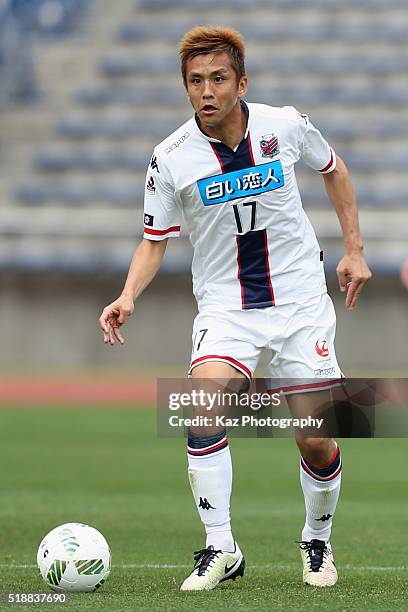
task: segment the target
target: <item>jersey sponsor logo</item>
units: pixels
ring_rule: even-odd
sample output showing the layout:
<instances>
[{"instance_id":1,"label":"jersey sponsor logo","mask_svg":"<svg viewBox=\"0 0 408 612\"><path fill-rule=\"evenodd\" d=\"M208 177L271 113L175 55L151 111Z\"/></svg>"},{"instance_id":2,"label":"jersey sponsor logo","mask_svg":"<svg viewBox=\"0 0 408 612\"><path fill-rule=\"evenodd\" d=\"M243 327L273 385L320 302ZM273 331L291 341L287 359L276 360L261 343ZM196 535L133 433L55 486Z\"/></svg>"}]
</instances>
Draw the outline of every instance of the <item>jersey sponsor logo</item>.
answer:
<instances>
[{"instance_id":1,"label":"jersey sponsor logo","mask_svg":"<svg viewBox=\"0 0 408 612\"><path fill-rule=\"evenodd\" d=\"M233 200L253 195L257 195L277 189L284 185L284 178L282 165L279 159L276 161L231 172L214 176L199 180L197 184L201 197L204 206L219 204Z\"/></svg>"},{"instance_id":2,"label":"jersey sponsor logo","mask_svg":"<svg viewBox=\"0 0 408 612\"><path fill-rule=\"evenodd\" d=\"M177 148L187 140L191 133L187 132L184 134L177 140L168 147L165 150L165 154L170 154L173 150Z\"/></svg>"},{"instance_id":3,"label":"jersey sponsor logo","mask_svg":"<svg viewBox=\"0 0 408 612\"><path fill-rule=\"evenodd\" d=\"M151 175L147 181L146 190L151 193L155 193L156 189L154 179Z\"/></svg>"},{"instance_id":4,"label":"jersey sponsor logo","mask_svg":"<svg viewBox=\"0 0 408 612\"><path fill-rule=\"evenodd\" d=\"M262 136L260 141L260 145L261 153L262 157L267 157L272 158L279 154L280 151L279 146L278 137L274 134L267 134Z\"/></svg>"},{"instance_id":5,"label":"jersey sponsor logo","mask_svg":"<svg viewBox=\"0 0 408 612\"><path fill-rule=\"evenodd\" d=\"M157 161L157 156L155 155L153 155L150 162L150 166L152 169L157 171L157 173L160 173Z\"/></svg>"},{"instance_id":6,"label":"jersey sponsor logo","mask_svg":"<svg viewBox=\"0 0 408 612\"><path fill-rule=\"evenodd\" d=\"M144 224L147 226L153 226L154 220L154 216L146 213L144 215Z\"/></svg>"},{"instance_id":7,"label":"jersey sponsor logo","mask_svg":"<svg viewBox=\"0 0 408 612\"><path fill-rule=\"evenodd\" d=\"M322 357L327 357L329 354L329 350L327 346L327 340L325 339L320 339L316 341L315 345L315 349L317 354Z\"/></svg>"}]
</instances>

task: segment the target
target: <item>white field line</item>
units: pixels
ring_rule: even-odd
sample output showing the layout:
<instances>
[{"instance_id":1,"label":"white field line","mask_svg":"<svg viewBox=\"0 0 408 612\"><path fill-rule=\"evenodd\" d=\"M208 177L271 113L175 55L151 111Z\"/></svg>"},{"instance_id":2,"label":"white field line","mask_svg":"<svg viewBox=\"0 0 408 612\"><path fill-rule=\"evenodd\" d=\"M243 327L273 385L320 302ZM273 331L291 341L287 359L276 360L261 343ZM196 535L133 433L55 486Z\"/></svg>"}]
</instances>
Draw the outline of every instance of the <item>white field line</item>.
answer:
<instances>
[{"instance_id":1,"label":"white field line","mask_svg":"<svg viewBox=\"0 0 408 612\"><path fill-rule=\"evenodd\" d=\"M177 564L113 564L112 568L127 569L192 569L192 564L187 565ZM408 566L365 566L345 565L340 567L340 570L353 571L408 571ZM267 564L262 565L249 565L247 569L284 569L282 570L293 569L293 565ZM0 564L0 569L30 569L37 568L36 564Z\"/></svg>"}]
</instances>

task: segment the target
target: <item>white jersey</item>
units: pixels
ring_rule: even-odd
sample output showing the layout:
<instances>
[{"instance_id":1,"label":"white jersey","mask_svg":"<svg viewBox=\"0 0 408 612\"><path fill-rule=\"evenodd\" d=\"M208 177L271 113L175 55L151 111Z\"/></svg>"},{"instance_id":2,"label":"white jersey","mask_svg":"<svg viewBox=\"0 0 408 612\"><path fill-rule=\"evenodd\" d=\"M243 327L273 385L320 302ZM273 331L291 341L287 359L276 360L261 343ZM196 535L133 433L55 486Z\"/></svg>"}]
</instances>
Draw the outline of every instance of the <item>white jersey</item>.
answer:
<instances>
[{"instance_id":1,"label":"white jersey","mask_svg":"<svg viewBox=\"0 0 408 612\"><path fill-rule=\"evenodd\" d=\"M243 139L235 150L202 132L195 117L188 121L156 147L147 173L144 212L144 237L153 241L179 236L181 223L186 222L194 252L192 268L194 294L200 308L222 305L226 309L255 309L295 302L302 303L326 291L322 254L309 219L303 209L294 171L295 163L301 159L312 168L324 174L335 169L336 161L334 152L308 118L292 107L279 108L242 102L243 108L247 115L247 128Z\"/></svg>"}]
</instances>

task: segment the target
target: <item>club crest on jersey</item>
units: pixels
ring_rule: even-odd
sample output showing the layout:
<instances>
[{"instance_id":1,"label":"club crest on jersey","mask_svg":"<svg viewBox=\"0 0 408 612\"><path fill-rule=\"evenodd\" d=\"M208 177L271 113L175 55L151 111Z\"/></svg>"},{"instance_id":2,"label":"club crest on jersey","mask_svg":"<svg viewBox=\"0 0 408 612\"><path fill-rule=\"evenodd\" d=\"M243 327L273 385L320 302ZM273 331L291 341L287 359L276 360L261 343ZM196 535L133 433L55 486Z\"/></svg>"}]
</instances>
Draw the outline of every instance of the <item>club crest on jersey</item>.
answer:
<instances>
[{"instance_id":1,"label":"club crest on jersey","mask_svg":"<svg viewBox=\"0 0 408 612\"><path fill-rule=\"evenodd\" d=\"M275 134L267 134L262 136L260 142L261 153L262 157L272 158L280 153L278 138Z\"/></svg>"}]
</instances>

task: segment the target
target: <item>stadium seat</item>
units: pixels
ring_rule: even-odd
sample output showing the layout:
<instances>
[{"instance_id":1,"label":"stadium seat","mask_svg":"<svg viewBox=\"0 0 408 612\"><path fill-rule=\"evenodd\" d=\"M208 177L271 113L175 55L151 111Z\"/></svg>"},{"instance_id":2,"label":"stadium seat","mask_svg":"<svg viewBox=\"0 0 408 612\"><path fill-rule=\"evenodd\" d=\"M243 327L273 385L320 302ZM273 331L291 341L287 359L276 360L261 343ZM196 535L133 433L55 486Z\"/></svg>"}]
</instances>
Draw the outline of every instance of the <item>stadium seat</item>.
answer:
<instances>
[{"instance_id":1,"label":"stadium seat","mask_svg":"<svg viewBox=\"0 0 408 612\"><path fill-rule=\"evenodd\" d=\"M400 20L394 20L386 21L378 19L375 12L371 21L371 15L364 14L357 17L342 13L335 15L317 11L311 12L309 6L297 12L297 20L287 19L287 13L280 14L276 12L264 15L261 20L256 16L252 16L245 13L241 16L235 12L223 13L217 19L217 24L233 27L241 31L245 39L249 42L283 43L295 39L297 44L306 42L311 43L337 41L362 43L377 40L385 42L404 42L406 38L406 24ZM127 44L156 41L162 41L162 34L165 30L167 41L177 42L185 32L197 25L197 18L193 17L161 15L154 20L147 16L141 17L136 20L127 22L121 25L118 32L118 40Z\"/></svg>"},{"instance_id":2,"label":"stadium seat","mask_svg":"<svg viewBox=\"0 0 408 612\"><path fill-rule=\"evenodd\" d=\"M100 72L103 76L114 78L142 74L165 74L178 72L179 66L177 55L174 53L161 51L158 49L154 56L149 52L145 53L129 54L120 54L110 55L102 59L99 66Z\"/></svg>"},{"instance_id":3,"label":"stadium seat","mask_svg":"<svg viewBox=\"0 0 408 612\"><path fill-rule=\"evenodd\" d=\"M340 147L338 152L345 160L352 174L356 172L360 173L375 174L376 170L381 168L381 171L398 172L405 173L408 166L408 152L403 141L401 144L394 145L391 141L387 143L387 152L384 156L384 151L381 147L377 147L369 144L359 146L356 143L351 146Z\"/></svg>"},{"instance_id":4,"label":"stadium seat","mask_svg":"<svg viewBox=\"0 0 408 612\"><path fill-rule=\"evenodd\" d=\"M307 53L300 54L298 49L290 48L277 48L271 55L271 61L265 64L265 52L248 53L247 60L247 68L250 75L262 74L301 75L306 73L327 76L357 74L379 76L388 76L397 71L405 74L408 69L408 51L389 48L383 52L373 55L371 47L358 49L347 48L343 44L339 47L333 46L323 54L315 47ZM128 77L145 74L167 74L171 72L177 75L179 68L178 59L175 53L165 48L157 48L153 57L150 51L112 53L100 61L100 73L109 78Z\"/></svg>"},{"instance_id":5,"label":"stadium seat","mask_svg":"<svg viewBox=\"0 0 408 612\"><path fill-rule=\"evenodd\" d=\"M308 73L309 74L318 74L322 76L346 75L359 73L365 75L388 76L397 70L404 74L408 69L408 51L396 51L388 48L386 52L373 55L371 48L358 50L343 48L339 49L333 48L322 54L315 47L313 52L301 54L296 50L291 49L277 50L266 70L264 54L249 55L247 63L249 73L255 74L264 73L268 71L275 74L292 75Z\"/></svg>"},{"instance_id":6,"label":"stadium seat","mask_svg":"<svg viewBox=\"0 0 408 612\"><path fill-rule=\"evenodd\" d=\"M149 82L142 86L128 85L121 85L115 86L109 85L99 85L82 87L78 92L76 98L79 103L85 106L93 106L98 107L118 105L139 106L151 105L156 100L160 100L160 104L176 105L185 102L186 96L180 79L166 85L163 89L163 85Z\"/></svg>"},{"instance_id":7,"label":"stadium seat","mask_svg":"<svg viewBox=\"0 0 408 612\"><path fill-rule=\"evenodd\" d=\"M177 127L192 116L187 106L182 111L154 114L147 114L143 116L134 116L121 112L112 116L102 116L98 118L91 115L73 115L62 118L56 125L57 135L72 139L83 139L95 137L121 138L126 139L138 137L144 137L155 140L164 138ZM408 122L401 122L401 118L396 114L375 115L375 120L367 113L363 116L354 109L343 109L341 114L333 122L333 110L315 112L311 116L315 123L330 138L335 138L339 140L356 140L364 138L369 134L370 138L380 138L385 140L408 135Z\"/></svg>"},{"instance_id":8,"label":"stadium seat","mask_svg":"<svg viewBox=\"0 0 408 612\"><path fill-rule=\"evenodd\" d=\"M360 105L369 106L383 104L404 107L408 98L408 83L401 82L388 84L384 87L379 88L375 79L370 80L366 78L358 81L353 80L338 82L326 82L313 79L299 80L295 83L268 83L263 80L250 80L248 99L258 100L270 104L278 106L288 104L301 108L325 104L333 105L333 104L351 107Z\"/></svg>"},{"instance_id":9,"label":"stadium seat","mask_svg":"<svg viewBox=\"0 0 408 612\"><path fill-rule=\"evenodd\" d=\"M136 117L132 118L119 116L106 118L94 119L91 117L66 117L58 122L56 128L58 135L68 138L75 139L83 139L95 137L105 137L115 139L126 139L140 137L145 137L151 139L163 139L174 130L174 127L182 123L189 118L187 112L184 116L179 113L170 115L152 116L150 122L148 117Z\"/></svg>"},{"instance_id":10,"label":"stadium seat","mask_svg":"<svg viewBox=\"0 0 408 612\"><path fill-rule=\"evenodd\" d=\"M24 25L27 30L36 32L41 36L64 36L72 33L80 26L90 0L54 0L51 2L48 0L14 0L13 5L13 10L16 16Z\"/></svg>"},{"instance_id":11,"label":"stadium seat","mask_svg":"<svg viewBox=\"0 0 408 612\"><path fill-rule=\"evenodd\" d=\"M219 0L135 0L135 6L139 9L150 11L166 10L180 8L192 10L200 10L219 9L220 5ZM358 4L360 9L365 9L406 8L406 4L405 0L360 0ZM305 0L274 0L273 6L274 10L280 9L291 10L296 10L304 8L305 4ZM326 9L334 9L355 8L356 4L354 0L325 0L324 4ZM222 5L235 10L243 10L248 9L248 0L229 0ZM322 9L322 0L308 0L307 4L308 8ZM265 8L265 0L252 0L251 4L251 8Z\"/></svg>"},{"instance_id":12,"label":"stadium seat","mask_svg":"<svg viewBox=\"0 0 408 612\"><path fill-rule=\"evenodd\" d=\"M49 108L50 128L45 145L43 136L36 142L38 128L33 130L33 142L30 154L24 153L29 165L24 182L10 187L9 193L15 192L17 205L92 208L96 206L130 209L143 207L144 175L154 145L172 132L192 115L181 80L177 44L183 33L198 23L214 22L238 28L247 40L247 69L250 77L247 100L279 106L291 105L308 114L350 168L361 208L399 210L406 206L408 150L408 122L404 119L408 96L405 10L408 0L326 0L310 0L275 0L267 10L265 0L188 0L134 0L134 12L130 3L128 20L125 5L118 6L116 22L110 24L110 17L93 14L103 27L95 41L91 38L99 25L95 22L89 29L89 43L93 45L92 60L86 76L61 83L62 94L69 85L68 100ZM40 36L66 36L80 30L92 0L17 0L22 18L30 18ZM303 201L306 207L330 207L323 186L314 173L300 165L298 169ZM2 78L2 57L0 52L0 106L7 81ZM63 74L55 76L55 89L58 93ZM45 114L48 101L45 93L40 112ZM54 14L44 7L47 3L54 6ZM25 174L19 168L14 181ZM103 29L109 30L107 46ZM62 110L55 121L55 107Z\"/></svg>"},{"instance_id":13,"label":"stadium seat","mask_svg":"<svg viewBox=\"0 0 408 612\"><path fill-rule=\"evenodd\" d=\"M57 205L80 206L99 204L106 206L115 205L125 207L142 207L144 188L144 177L142 173L133 179L122 179L118 181L94 180L50 180L26 182L18 187L15 194L18 201L23 204L35 206L50 204ZM360 207L394 209L406 206L407 184L393 184L387 174L377 175L374 181L371 174L357 174L353 177L357 196ZM311 173L300 170L299 177L303 195L302 199L306 207L329 206L328 199L321 185Z\"/></svg>"},{"instance_id":14,"label":"stadium seat","mask_svg":"<svg viewBox=\"0 0 408 612\"><path fill-rule=\"evenodd\" d=\"M261 75L250 79L247 99L267 103L278 106L288 104L301 108L307 105L313 106L325 104L340 104L346 106L364 105L369 106L383 104L404 107L408 98L408 84L395 79L379 89L376 78L367 77L357 80L347 80L339 82L323 82L318 78L298 78L296 82L278 81L273 76L268 79ZM152 83L147 81L140 86L130 84L126 85L90 85L80 88L76 96L76 101L83 106L96 107L107 107L116 105L134 107L139 105L142 109L146 105L152 106L156 100L160 100L160 104L175 105L185 102L186 98L184 90L181 84L181 78L176 78L172 81L167 82L165 87L161 84Z\"/></svg>"},{"instance_id":15,"label":"stadium seat","mask_svg":"<svg viewBox=\"0 0 408 612\"><path fill-rule=\"evenodd\" d=\"M151 149L142 149L139 147L126 150L122 147L118 148L114 148L102 149L97 146L88 148L71 148L63 150L51 147L42 151L37 152L34 157L34 167L40 171L47 173L68 172L78 170L107 172L105 171L122 170L145 172L151 155Z\"/></svg>"},{"instance_id":16,"label":"stadium seat","mask_svg":"<svg viewBox=\"0 0 408 612\"><path fill-rule=\"evenodd\" d=\"M98 180L94 182L90 181L78 182L71 180L67 182L58 181L28 182L21 185L16 189L15 196L18 201L23 204L37 206L49 204L56 205L81 206L97 204L108 206L112 205L138 207L143 198L144 186L144 179L129 181L122 181L115 183Z\"/></svg>"}]
</instances>

